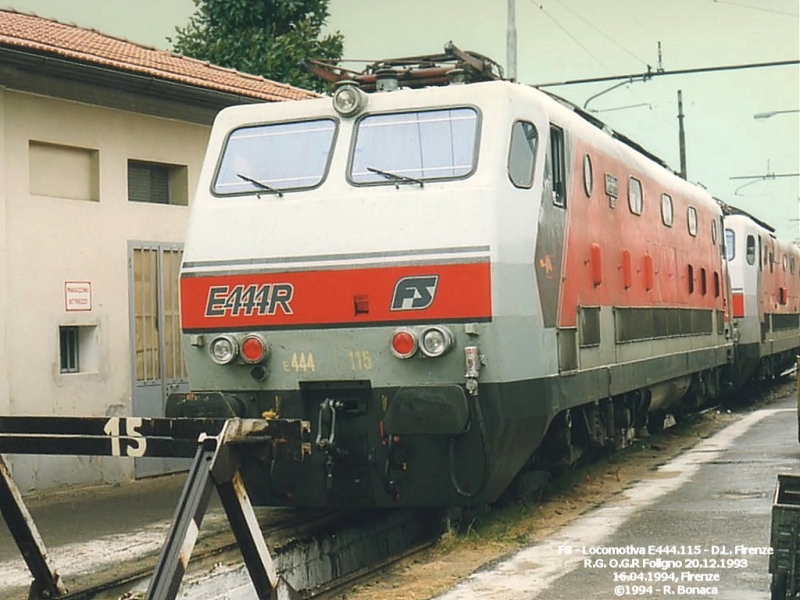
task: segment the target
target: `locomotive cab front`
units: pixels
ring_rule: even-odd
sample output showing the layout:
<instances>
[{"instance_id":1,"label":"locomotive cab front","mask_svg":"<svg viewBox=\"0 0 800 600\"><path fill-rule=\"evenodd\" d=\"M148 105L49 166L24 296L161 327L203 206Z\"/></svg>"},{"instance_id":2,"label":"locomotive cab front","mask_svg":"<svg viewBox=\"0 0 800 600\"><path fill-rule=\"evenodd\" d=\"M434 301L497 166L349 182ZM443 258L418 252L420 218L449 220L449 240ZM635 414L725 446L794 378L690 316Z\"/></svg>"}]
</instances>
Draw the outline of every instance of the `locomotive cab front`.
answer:
<instances>
[{"instance_id":1,"label":"locomotive cab front","mask_svg":"<svg viewBox=\"0 0 800 600\"><path fill-rule=\"evenodd\" d=\"M356 88L341 86L333 98L265 106L236 107L222 112L215 123L191 218L181 273L182 318L192 393L170 398L169 414L301 418L312 423L313 454L300 465L267 464L248 481L257 502L273 505L454 505L495 499L531 452L546 423L536 416L509 423L498 401L488 402L491 394L501 394L494 371L507 379L519 366L488 350L501 336L490 326L515 316L517 332L504 336L505 345L526 341L514 351L537 356L535 319L519 319L520 311L535 317L534 284L520 294L494 295L495 279L531 281L535 228L543 162L536 133L546 120L543 111L513 92L512 83L449 87L366 95ZM496 451L510 453L502 434L510 429L528 432L510 467L491 467ZM500 244L500 231L514 243Z\"/></svg>"}]
</instances>

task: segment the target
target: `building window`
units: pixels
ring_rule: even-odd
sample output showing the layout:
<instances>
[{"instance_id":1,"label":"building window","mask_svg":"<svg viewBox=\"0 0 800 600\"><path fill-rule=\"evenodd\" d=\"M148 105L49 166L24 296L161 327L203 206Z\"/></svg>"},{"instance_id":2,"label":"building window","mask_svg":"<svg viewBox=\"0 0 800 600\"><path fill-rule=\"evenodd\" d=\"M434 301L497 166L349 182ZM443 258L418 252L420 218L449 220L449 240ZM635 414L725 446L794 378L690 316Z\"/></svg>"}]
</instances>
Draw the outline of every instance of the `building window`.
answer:
<instances>
[{"instance_id":1,"label":"building window","mask_svg":"<svg viewBox=\"0 0 800 600\"><path fill-rule=\"evenodd\" d=\"M135 202L184 206L188 206L188 179L187 168L183 166L128 160L128 201Z\"/></svg>"},{"instance_id":2,"label":"building window","mask_svg":"<svg viewBox=\"0 0 800 600\"><path fill-rule=\"evenodd\" d=\"M59 328L60 344L60 371L63 373L74 373L79 371L79 355L78 332L78 327L74 326L63 326Z\"/></svg>"},{"instance_id":3,"label":"building window","mask_svg":"<svg viewBox=\"0 0 800 600\"><path fill-rule=\"evenodd\" d=\"M60 372L65 373L94 372L98 371L99 355L96 337L96 325L78 326L59 326L59 338Z\"/></svg>"},{"instance_id":4,"label":"building window","mask_svg":"<svg viewBox=\"0 0 800 600\"><path fill-rule=\"evenodd\" d=\"M93 201L99 201L99 154L98 150L45 143L31 140L29 144L29 191L31 195Z\"/></svg>"},{"instance_id":5,"label":"building window","mask_svg":"<svg viewBox=\"0 0 800 600\"><path fill-rule=\"evenodd\" d=\"M641 215L643 208L643 195L641 182L637 179L632 177L629 180L628 192L629 208L631 212L636 215Z\"/></svg>"},{"instance_id":6,"label":"building window","mask_svg":"<svg viewBox=\"0 0 800 600\"><path fill-rule=\"evenodd\" d=\"M533 185L534 163L537 145L537 133L533 123L518 121L513 124L508 163L508 170L509 176L514 186L522 188L529 188Z\"/></svg>"}]
</instances>

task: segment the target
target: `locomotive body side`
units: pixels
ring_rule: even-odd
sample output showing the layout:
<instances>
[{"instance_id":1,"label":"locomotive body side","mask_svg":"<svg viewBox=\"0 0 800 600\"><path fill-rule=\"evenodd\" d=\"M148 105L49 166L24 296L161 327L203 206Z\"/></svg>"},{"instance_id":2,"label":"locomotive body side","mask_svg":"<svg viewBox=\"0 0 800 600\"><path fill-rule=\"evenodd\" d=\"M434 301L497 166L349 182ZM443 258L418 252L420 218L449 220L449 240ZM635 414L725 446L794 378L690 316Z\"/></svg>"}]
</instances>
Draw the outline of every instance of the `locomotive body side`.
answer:
<instances>
[{"instance_id":1,"label":"locomotive body side","mask_svg":"<svg viewBox=\"0 0 800 600\"><path fill-rule=\"evenodd\" d=\"M190 221L181 273L181 308L192 394L171 397L170 415L297 417L312 422L313 453L301 463L266 463L246 474L249 493L257 504L311 506L449 506L492 502L532 456L571 460L594 443L624 445L638 427L684 398L714 391L730 348L725 325L726 276L721 258L721 212L710 197L537 90L503 81L371 95L360 113L341 117L328 99L226 109L215 122ZM659 193L671 196L672 227L659 218ZM630 177L639 182L638 199L626 196Z\"/></svg>"},{"instance_id":2,"label":"locomotive body side","mask_svg":"<svg viewBox=\"0 0 800 600\"><path fill-rule=\"evenodd\" d=\"M711 373L727 364L731 346L727 324L728 279L722 253L722 215L714 200L702 189L691 185L622 142L614 140L571 112L559 117L571 123L564 127L573 137L569 217L557 325L562 340L560 372L583 374L590 388L600 389L607 398L638 391L646 396L648 410L663 408L680 400L693 374ZM588 390L577 395L586 398Z\"/></svg>"}]
</instances>

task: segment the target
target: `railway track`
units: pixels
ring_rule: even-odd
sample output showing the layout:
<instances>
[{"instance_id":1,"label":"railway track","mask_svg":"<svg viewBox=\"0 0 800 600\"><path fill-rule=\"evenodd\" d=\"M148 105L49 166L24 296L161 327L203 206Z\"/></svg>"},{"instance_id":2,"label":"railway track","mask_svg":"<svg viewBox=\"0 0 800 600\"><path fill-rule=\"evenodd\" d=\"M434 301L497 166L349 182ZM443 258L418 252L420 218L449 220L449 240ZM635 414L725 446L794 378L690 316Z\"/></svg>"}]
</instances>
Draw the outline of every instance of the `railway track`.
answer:
<instances>
[{"instance_id":1,"label":"railway track","mask_svg":"<svg viewBox=\"0 0 800 600\"><path fill-rule=\"evenodd\" d=\"M399 561L413 556L429 548L436 542L441 515L419 511L377 511L365 513L318 511L297 512L285 509L257 509L257 516L279 570L303 598L332 598ZM243 588L243 600L250 585L248 573L241 565L241 555L231 532L218 511L209 513L202 531L211 530L199 540L192 558L184 589L204 588L203 597L214 598L213 591L216 587L222 597L238 587ZM62 597L69 600L143 599L158 553L151 551L111 569L75 578L65 569L63 575L68 586L75 590ZM763 402L792 384L789 374L771 384L748 391L749 403ZM27 598L27 586L0 592L0 599ZM744 401L741 397L730 400L740 406ZM705 411L719 410L725 406L715 406ZM183 592L182 598L192 597L191 593Z\"/></svg>"},{"instance_id":2,"label":"railway track","mask_svg":"<svg viewBox=\"0 0 800 600\"><path fill-rule=\"evenodd\" d=\"M436 539L437 515L431 512L415 511L372 511L367 513L257 509L258 519L279 573L305 598L325 598L396 561L429 547ZM212 522L212 531L198 540L178 598L193 598L201 591L204 598L255 598L247 571L242 564L242 557L232 533L222 525L226 522L213 512L207 516ZM62 575L69 590L60 600L137 600L144 597L159 554L151 551L124 563L84 575L72 576L66 570ZM28 588L21 585L0 591L0 600L14 600L28 598ZM236 596L230 596L233 590L238 590Z\"/></svg>"}]
</instances>

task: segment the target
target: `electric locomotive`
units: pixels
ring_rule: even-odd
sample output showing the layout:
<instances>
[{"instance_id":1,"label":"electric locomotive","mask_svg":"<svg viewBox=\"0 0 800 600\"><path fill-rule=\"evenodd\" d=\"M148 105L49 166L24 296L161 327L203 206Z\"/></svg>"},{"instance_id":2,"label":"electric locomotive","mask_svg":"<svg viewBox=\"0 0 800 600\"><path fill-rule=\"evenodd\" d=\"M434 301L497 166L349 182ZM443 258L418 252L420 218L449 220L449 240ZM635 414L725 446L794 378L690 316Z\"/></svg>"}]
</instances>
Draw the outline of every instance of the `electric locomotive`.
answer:
<instances>
[{"instance_id":1,"label":"electric locomotive","mask_svg":"<svg viewBox=\"0 0 800 600\"><path fill-rule=\"evenodd\" d=\"M192 210L181 271L181 314L192 393L171 396L167 416L263 416L311 421L311 454L299 463L265 461L244 474L253 503L306 507L473 506L495 501L530 461L572 461L594 445L625 446L642 427L660 428L665 412L689 407L719 392L732 351L722 209L706 191L676 176L655 157L570 104L534 88L493 77L463 84L463 70L453 69L450 86L404 87L422 79L403 65L393 71L339 84L332 98L225 108L215 121Z\"/></svg>"},{"instance_id":2,"label":"electric locomotive","mask_svg":"<svg viewBox=\"0 0 800 600\"><path fill-rule=\"evenodd\" d=\"M772 227L739 209L723 205L725 213L726 257L729 267L731 283L732 307L731 311L736 333L736 356L731 375L735 382L743 383L753 378L764 380L773 378L792 366L798 353L800 341L800 249L796 245L776 238Z\"/></svg>"}]
</instances>

